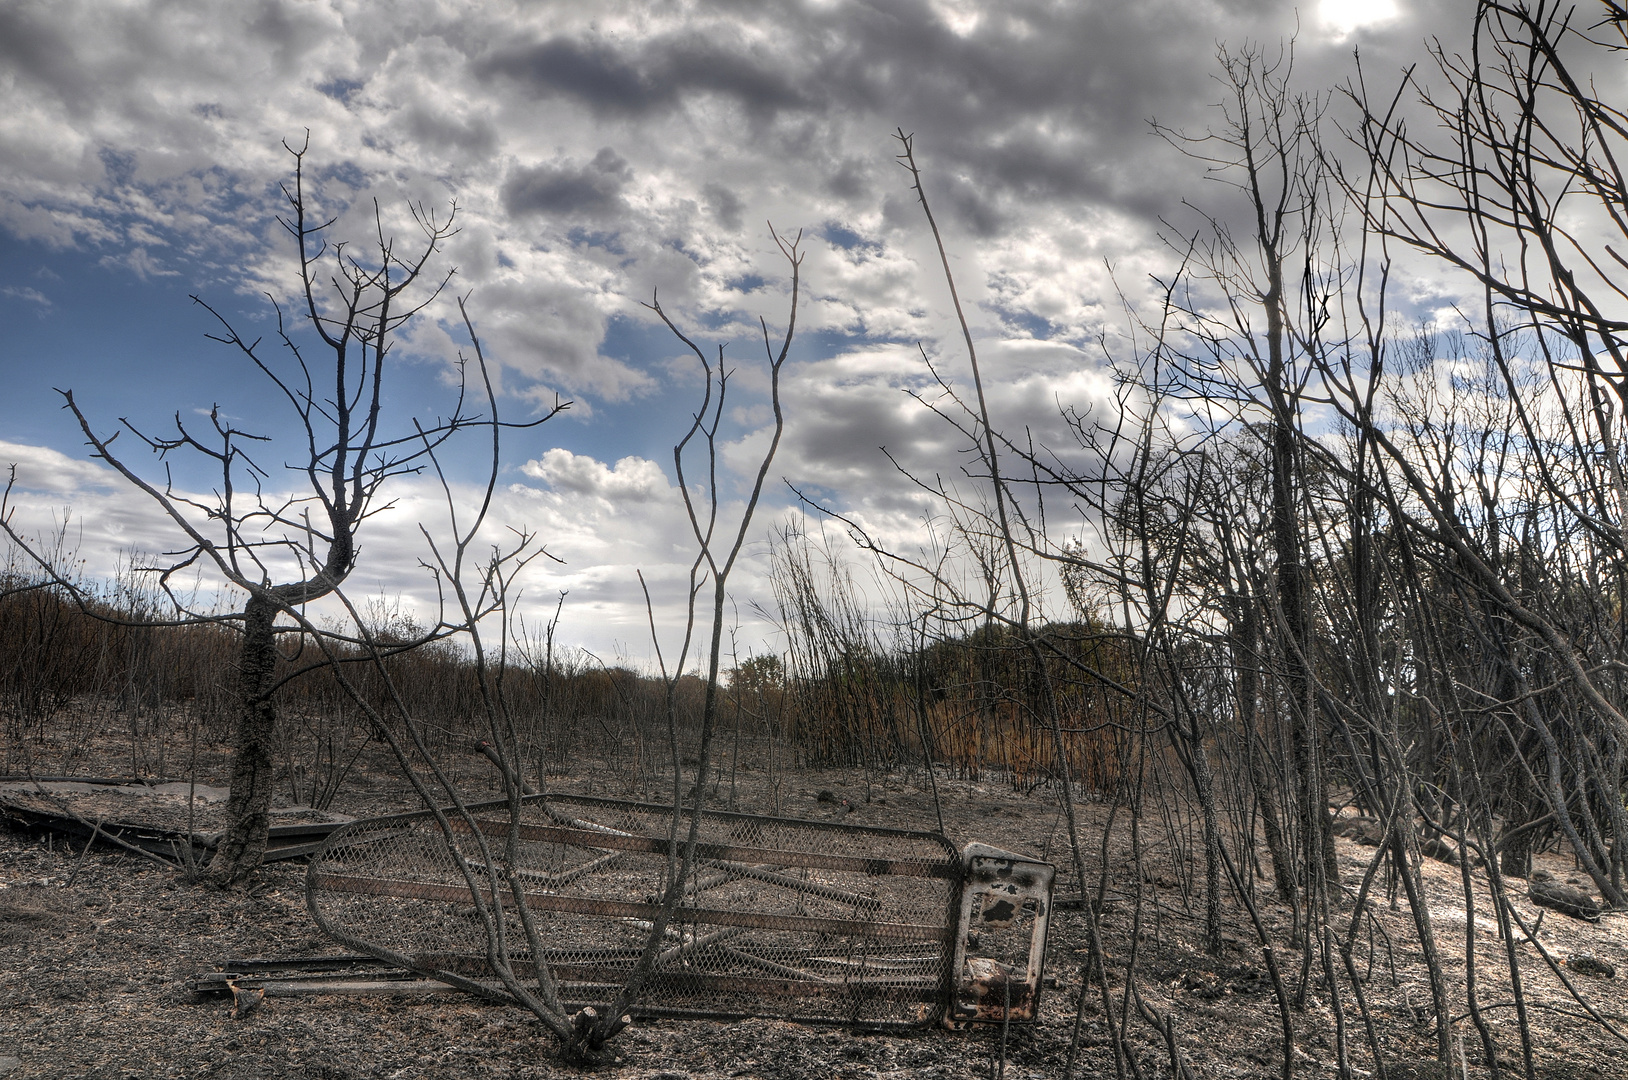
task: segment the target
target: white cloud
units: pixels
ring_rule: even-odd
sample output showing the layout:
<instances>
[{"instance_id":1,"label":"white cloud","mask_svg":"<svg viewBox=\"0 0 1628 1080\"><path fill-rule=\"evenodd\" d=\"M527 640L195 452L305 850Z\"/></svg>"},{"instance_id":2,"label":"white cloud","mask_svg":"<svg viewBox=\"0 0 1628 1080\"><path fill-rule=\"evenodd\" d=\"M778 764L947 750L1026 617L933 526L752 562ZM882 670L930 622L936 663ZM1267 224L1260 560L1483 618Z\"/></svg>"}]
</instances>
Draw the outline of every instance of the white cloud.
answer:
<instances>
[{"instance_id":1,"label":"white cloud","mask_svg":"<svg viewBox=\"0 0 1628 1080\"><path fill-rule=\"evenodd\" d=\"M119 479L107 468L88 461L77 460L54 449L0 440L0 462L14 470L17 491L56 495L71 498L87 492L99 492L115 486Z\"/></svg>"},{"instance_id":2,"label":"white cloud","mask_svg":"<svg viewBox=\"0 0 1628 1080\"><path fill-rule=\"evenodd\" d=\"M0 294L9 297L20 300L35 306L41 314L51 309L53 305L52 301L45 295L33 287L21 287L7 286L0 289Z\"/></svg>"},{"instance_id":3,"label":"white cloud","mask_svg":"<svg viewBox=\"0 0 1628 1080\"><path fill-rule=\"evenodd\" d=\"M1400 14L1396 0L1321 0L1317 7L1319 21L1342 39L1358 30L1385 24L1396 20Z\"/></svg>"},{"instance_id":4,"label":"white cloud","mask_svg":"<svg viewBox=\"0 0 1628 1080\"><path fill-rule=\"evenodd\" d=\"M179 275L179 271L166 267L143 247L138 246L118 255L105 256L98 262L105 267L123 267L144 281L154 277L173 277Z\"/></svg>"},{"instance_id":5,"label":"white cloud","mask_svg":"<svg viewBox=\"0 0 1628 1080\"><path fill-rule=\"evenodd\" d=\"M524 474L545 481L546 488L517 483L498 487L484 527L470 549L478 558L495 546L512 546L518 530L528 531L553 558L536 560L519 582L524 610L553 605L560 592L566 593L559 640L638 663L651 654L649 620L638 575L642 572L669 657L684 620L685 581L696 548L679 496L654 462L631 456L608 466L589 457L555 449L523 467ZM165 554L189 543L153 500L103 466L46 448L0 441L0 467L15 462L18 478L9 506L13 528L43 550L61 549L74 570L89 580L109 580L134 559L138 565L167 565ZM437 482L425 477L404 477L392 482L390 508L367 520L359 535L357 566L344 586L351 597L394 596L423 622L435 619L440 597L434 581L420 563L434 559L420 526L449 554L452 525L447 498ZM752 638L759 641L769 629L752 622L751 601L770 602L759 543L738 569L735 594ZM465 528L484 494L478 486L454 483L451 496ZM178 580L183 590L197 579L206 598L213 595L219 579L204 562ZM724 515L739 514L739 504L725 504ZM180 492L184 496L207 500L206 494ZM335 609L330 600L316 610Z\"/></svg>"},{"instance_id":6,"label":"white cloud","mask_svg":"<svg viewBox=\"0 0 1628 1080\"><path fill-rule=\"evenodd\" d=\"M787 501L779 477L813 488L904 537L917 529L926 501L878 448L921 475L958 474L964 441L903 391L932 392L917 340L964 386L958 331L922 211L894 162L896 126L917 134L916 148L975 332L998 424L1066 448L1057 406L1105 396L1090 343L1170 260L1153 235L1186 196L1214 203L1218 187L1147 132L1146 119L1203 127L1221 90L1209 79L1215 40L1275 42L1296 30L1294 3L923 0L868 4L446 3L442 0L275 0L209 5L25 0L0 6L0 226L13 238L98 259L140 278L182 275L222 290L289 292L292 268L275 187L290 169L281 141L311 139L306 179L314 211L339 215L334 236L366 237L376 197L392 234L413 236L406 205L459 206L462 231L446 247L505 395L506 417L520 419L558 392L577 399L571 418L636 431L693 385L693 362L670 339L649 355L606 356L608 328L656 325L640 305L654 293L703 348L725 339L739 368L724 438L733 496L766 440L758 317L775 332L785 321L787 270L766 229L805 230L801 332L786 373L787 438L771 476L770 509ZM642 641L644 613L633 568L670 586L687 566L689 527L661 466L633 455L609 463L557 446L522 467L530 481L502 491L493 521L530 525L569 565L537 572L589 613L583 633ZM1312 89L1331 85L1350 59L1338 37L1364 29L1452 27L1462 5L1329 2L1317 9L1325 34L1300 46L1296 72ZM97 544L163 543L126 491L24 447L40 508L74 500L77 516L110 521ZM403 589L412 589L417 533L380 520L367 542ZM417 354L451 364L463 333L446 305L402 344ZM431 490L411 489L389 523L436 513ZM1364 53L1373 72L1400 68L1400 54L1383 40ZM7 295L44 309L44 294L16 287Z\"/></svg>"},{"instance_id":7,"label":"white cloud","mask_svg":"<svg viewBox=\"0 0 1628 1080\"><path fill-rule=\"evenodd\" d=\"M609 467L586 455L578 455L562 448L554 448L546 452L540 460L529 461L521 468L525 474L544 481L556 491L593 496L605 501L613 511L630 503L641 503L674 493L657 463L638 457L624 457Z\"/></svg>"}]
</instances>

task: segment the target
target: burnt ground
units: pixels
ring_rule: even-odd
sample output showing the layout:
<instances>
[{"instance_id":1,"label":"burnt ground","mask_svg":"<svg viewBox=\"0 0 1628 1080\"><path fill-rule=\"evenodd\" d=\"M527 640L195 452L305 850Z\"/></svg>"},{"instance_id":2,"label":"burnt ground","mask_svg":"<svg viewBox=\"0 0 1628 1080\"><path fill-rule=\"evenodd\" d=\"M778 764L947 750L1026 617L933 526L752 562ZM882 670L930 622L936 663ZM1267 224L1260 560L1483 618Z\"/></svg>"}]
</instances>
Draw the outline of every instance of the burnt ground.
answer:
<instances>
[{"instance_id":1,"label":"burnt ground","mask_svg":"<svg viewBox=\"0 0 1628 1080\"><path fill-rule=\"evenodd\" d=\"M461 998L272 998L242 1019L231 1018L229 1001L195 995L188 981L226 959L343 952L316 929L305 909L303 862L271 863L244 887L222 892L127 853L0 831L0 1074L9 1080L38 1077L224 1077L357 1078L594 1076L617 1080L741 1077L774 1078L989 1077L999 1068L1000 1028L875 1035L768 1020L639 1022L618 1040L618 1061L590 1069L557 1062L552 1045L523 1011ZM1103 930L1113 972L1123 970L1139 905L1138 987L1148 1007L1174 1017L1181 1050L1198 1077L1275 1077L1282 1063L1277 1007L1251 924L1229 895L1224 953L1213 958L1199 948L1200 909L1188 859L1192 830L1170 817L1141 823L1146 854L1140 884L1129 857L1126 813L1120 809L1112 838ZM1437 1077L1428 993L1405 898L1391 905L1380 882L1358 956L1391 1077ZM1023 792L998 783L940 780L946 831L957 844L976 839L1059 863L1059 894L1076 893L1059 806L1048 788ZM1555 1080L1628 1077L1628 1047L1590 1020L1528 942L1519 946L1540 1076ZM932 827L935 817L924 774L871 777L832 771L779 775L782 813L902 827ZM1075 1019L1086 926L1079 908L1058 908L1053 922L1040 1020L1005 1034L1006 1077L1061 1076ZM1600 1013L1628 1032L1628 914L1610 914L1592 925L1549 912L1538 936L1557 961L1590 953L1623 973L1611 980L1570 968L1570 979ZM1454 987L1453 1014L1476 1076L1479 1044L1465 1011L1465 907L1459 869L1430 861L1425 867L1431 913ZM1501 944L1484 895L1478 898L1473 930L1482 1003L1505 1063L1515 1068L1520 1052ZM1334 1018L1314 970L1303 1010L1295 1012L1297 1076L1334 1076ZM357 772L332 809L357 816L413 807L411 797L380 761ZM69 799L84 817L141 817L174 820L175 802L88 793ZM1081 1019L1080 1076L1114 1076L1102 1013L1093 991ZM1288 981L1298 984L1301 963L1289 910L1263 900L1261 909ZM1163 1037L1133 1016L1129 1039L1143 1077L1171 1075ZM1109 806L1085 800L1080 807L1088 870L1095 875ZM1342 877L1354 887L1374 850L1341 838ZM616 774L587 768L559 786L618 795ZM1366 1074L1374 1067L1347 992L1353 1061ZM463 774L477 790L491 779L477 758ZM1568 857L1542 857L1560 878L1575 877ZM218 747L202 765L204 782L222 761ZM216 809L195 809L195 827L207 828ZM1342 926L1350 919L1350 899L1335 914Z\"/></svg>"}]
</instances>

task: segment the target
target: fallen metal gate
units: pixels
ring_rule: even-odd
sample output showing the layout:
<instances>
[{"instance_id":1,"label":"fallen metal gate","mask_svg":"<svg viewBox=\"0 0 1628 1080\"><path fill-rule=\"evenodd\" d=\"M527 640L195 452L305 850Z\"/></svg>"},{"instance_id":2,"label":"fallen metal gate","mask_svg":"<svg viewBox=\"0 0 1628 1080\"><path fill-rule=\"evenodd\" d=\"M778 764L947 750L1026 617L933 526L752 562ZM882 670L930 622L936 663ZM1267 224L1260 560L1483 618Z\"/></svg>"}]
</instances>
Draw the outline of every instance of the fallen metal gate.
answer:
<instances>
[{"instance_id":1,"label":"fallen metal gate","mask_svg":"<svg viewBox=\"0 0 1628 1080\"><path fill-rule=\"evenodd\" d=\"M976 843L960 854L939 834L706 810L701 817L695 873L667 930L667 940L635 1012L649 1016L726 1018L752 1016L888 1027L1036 1016L1054 868ZM549 967L570 1006L608 1004L631 973L659 910L670 851L671 807L608 799L549 795L524 798L511 864ZM433 814L423 812L355 822L333 833L309 867L307 904L320 926L338 942L394 964L425 972L451 972L492 985L485 931L462 873ZM487 848L501 862L512 829L506 801L469 807ZM480 841L459 816L449 814L459 851L490 898ZM535 974L520 919L508 919L506 935L516 976ZM676 835L680 856L690 824L686 815ZM505 908L517 907L513 894L501 891Z\"/></svg>"}]
</instances>

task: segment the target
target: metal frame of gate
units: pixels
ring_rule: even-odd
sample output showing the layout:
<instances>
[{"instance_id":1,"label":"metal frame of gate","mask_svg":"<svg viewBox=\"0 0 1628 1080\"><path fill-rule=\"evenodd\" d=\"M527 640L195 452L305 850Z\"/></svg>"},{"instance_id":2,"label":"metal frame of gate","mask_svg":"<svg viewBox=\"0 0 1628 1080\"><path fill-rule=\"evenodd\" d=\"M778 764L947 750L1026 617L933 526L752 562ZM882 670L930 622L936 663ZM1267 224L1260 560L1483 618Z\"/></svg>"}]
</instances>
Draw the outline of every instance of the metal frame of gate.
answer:
<instances>
[{"instance_id":1,"label":"metal frame of gate","mask_svg":"<svg viewBox=\"0 0 1628 1080\"><path fill-rule=\"evenodd\" d=\"M695 867L635 1012L647 1016L718 1018L762 1017L878 1028L1033 1018L1037 1012L1055 868L977 843L958 853L946 838L934 833L706 810L701 811ZM671 806L580 796L526 796L514 823L506 800L469 806L476 829L449 810L455 844L489 902L493 897L482 848L500 863L500 881L512 868L547 964L568 1007L608 1004L632 972L660 910L670 855L682 856L694 811L684 811L675 830ZM353 822L335 832L310 863L307 906L322 929L345 946L427 974L450 973L498 991L487 961L487 936L467 882L434 815L428 811ZM513 973L527 979L536 973L520 918L506 920ZM506 912L519 906L507 887L497 894Z\"/></svg>"}]
</instances>

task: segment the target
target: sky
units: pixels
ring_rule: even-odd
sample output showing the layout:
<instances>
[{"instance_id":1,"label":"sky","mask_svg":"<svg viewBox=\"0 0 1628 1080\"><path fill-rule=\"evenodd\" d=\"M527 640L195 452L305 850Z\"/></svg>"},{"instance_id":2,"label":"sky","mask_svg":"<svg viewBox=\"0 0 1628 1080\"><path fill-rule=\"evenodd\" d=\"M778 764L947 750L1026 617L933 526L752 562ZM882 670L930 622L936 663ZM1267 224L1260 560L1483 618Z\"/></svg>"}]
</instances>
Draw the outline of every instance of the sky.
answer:
<instances>
[{"instance_id":1,"label":"sky","mask_svg":"<svg viewBox=\"0 0 1628 1080\"><path fill-rule=\"evenodd\" d=\"M898 130L910 132L980 352L996 427L1066 441L1058 406L1103 407L1109 387L1102 347L1170 259L1159 232L1192 220L1191 204L1227 218L1230 193L1151 131L1150 120L1198 134L1217 120L1216 48L1295 42L1295 83L1317 93L1350 79L1357 48L1371 80L1391 84L1431 38L1462 36L1471 5L1382 0L1204 2L1200 0L972 0L530 3L334 0L251 0L230 4L10 0L0 5L0 386L0 466L16 463L12 522L33 535L62 525L91 577L176 548L177 539L151 501L94 461L58 390L71 390L98 433L202 423L215 406L237 426L287 440L290 421L262 374L207 335L219 329L194 294L251 337L274 330L272 300L289 300L293 252L275 217L292 160L282 144L308 142L307 191L341 238L367 241L375 199L390 234L411 237L410 205L455 212L459 228L434 265L457 272L450 289L398 343L386 406L401 431L450 409L453 364L466 338L448 297L463 294L498 383L504 419L531 420L557 395L572 405L548 423L507 433L490 530L529 529L557 561L534 563L523 587L534 624L564 599L557 636L609 661L648 664L651 626L637 574L648 582L657 633L670 653L681 620L684 570L694 553L671 459L701 394L696 361L643 305L654 296L691 337L735 366L717 490L734 513L768 437L762 318L777 336L786 326L789 273L769 231L802 236L803 305L784 377L785 434L733 592L730 625L742 652L776 648L765 552L776 528L822 528L797 491L902 548L922 542L932 506L906 474L953 476L964 461L964 442L910 394L931 384L923 354L962 384L967 364L929 231L896 159ZM402 478L392 508L367 523L350 591L422 612L433 602L419 527L446 528L440 491L426 479ZM455 497L468 503L483 451L476 444L450 452ZM165 467L127 432L117 446L141 475L162 481ZM175 485L199 493L218 484L199 463L171 458ZM299 445L275 441L259 452L275 467L297 460Z\"/></svg>"}]
</instances>

